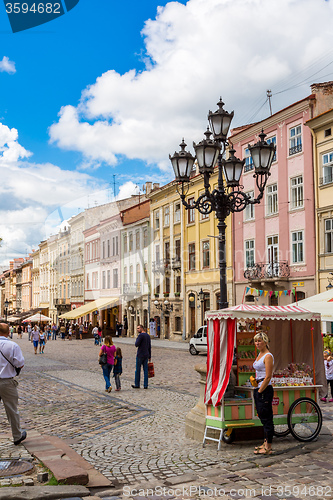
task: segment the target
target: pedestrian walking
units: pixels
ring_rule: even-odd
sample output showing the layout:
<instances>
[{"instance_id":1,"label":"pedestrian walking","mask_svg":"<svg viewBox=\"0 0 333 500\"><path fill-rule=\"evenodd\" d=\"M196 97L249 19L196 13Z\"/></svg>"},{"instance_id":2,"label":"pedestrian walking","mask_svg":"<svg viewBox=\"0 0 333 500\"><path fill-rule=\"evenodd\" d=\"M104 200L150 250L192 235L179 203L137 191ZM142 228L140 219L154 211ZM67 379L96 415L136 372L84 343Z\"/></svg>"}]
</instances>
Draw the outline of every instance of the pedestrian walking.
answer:
<instances>
[{"instance_id":1,"label":"pedestrian walking","mask_svg":"<svg viewBox=\"0 0 333 500\"><path fill-rule=\"evenodd\" d=\"M332 356L329 350L328 349L324 351L324 360L325 372L327 383L327 393L325 397L320 398L321 400L322 401L326 403L328 399L329 385L331 389L331 397L328 402L333 402L333 361Z\"/></svg>"},{"instance_id":2,"label":"pedestrian walking","mask_svg":"<svg viewBox=\"0 0 333 500\"><path fill-rule=\"evenodd\" d=\"M60 332L62 341L63 340L65 340L66 330L66 328L63 322L60 327Z\"/></svg>"},{"instance_id":3,"label":"pedestrian walking","mask_svg":"<svg viewBox=\"0 0 333 500\"><path fill-rule=\"evenodd\" d=\"M72 332L73 334L72 329L72 325L69 325L68 334L68 339L71 340L72 340Z\"/></svg>"},{"instance_id":4,"label":"pedestrian walking","mask_svg":"<svg viewBox=\"0 0 333 500\"><path fill-rule=\"evenodd\" d=\"M29 343L31 340L31 336L32 328L30 322L27 327L28 337Z\"/></svg>"},{"instance_id":5,"label":"pedestrian walking","mask_svg":"<svg viewBox=\"0 0 333 500\"><path fill-rule=\"evenodd\" d=\"M13 336L15 330L13 326L11 326L10 329L10 337L12 340Z\"/></svg>"},{"instance_id":6,"label":"pedestrian walking","mask_svg":"<svg viewBox=\"0 0 333 500\"><path fill-rule=\"evenodd\" d=\"M118 347L116 350L115 355L113 373L113 375L115 379L116 391L120 391L121 389L120 375L122 374L122 353L121 348Z\"/></svg>"},{"instance_id":7,"label":"pedestrian walking","mask_svg":"<svg viewBox=\"0 0 333 500\"><path fill-rule=\"evenodd\" d=\"M99 345L102 345L102 329L99 325L98 330L98 339Z\"/></svg>"},{"instance_id":8,"label":"pedestrian walking","mask_svg":"<svg viewBox=\"0 0 333 500\"><path fill-rule=\"evenodd\" d=\"M92 334L94 338L94 345L99 345L98 328L98 326L95 326L92 330Z\"/></svg>"},{"instance_id":9,"label":"pedestrian walking","mask_svg":"<svg viewBox=\"0 0 333 500\"><path fill-rule=\"evenodd\" d=\"M57 336L57 330L58 330L56 325L54 324L56 323L53 323L52 328L52 340L56 340Z\"/></svg>"},{"instance_id":10,"label":"pedestrian walking","mask_svg":"<svg viewBox=\"0 0 333 500\"><path fill-rule=\"evenodd\" d=\"M22 338L22 326L21 323L18 327L17 332L17 338L23 339Z\"/></svg>"},{"instance_id":11,"label":"pedestrian walking","mask_svg":"<svg viewBox=\"0 0 333 500\"><path fill-rule=\"evenodd\" d=\"M37 352L39 341L39 332L38 327L39 326L35 325L31 333L31 342L33 343L35 354L37 354Z\"/></svg>"},{"instance_id":12,"label":"pedestrian walking","mask_svg":"<svg viewBox=\"0 0 333 500\"><path fill-rule=\"evenodd\" d=\"M83 337L83 330L84 328L82 322L79 326L79 337L81 341Z\"/></svg>"},{"instance_id":13,"label":"pedestrian walking","mask_svg":"<svg viewBox=\"0 0 333 500\"><path fill-rule=\"evenodd\" d=\"M124 331L124 335L125 337L127 336L128 326L128 320L126 314L124 317L123 327Z\"/></svg>"},{"instance_id":14,"label":"pedestrian walking","mask_svg":"<svg viewBox=\"0 0 333 500\"><path fill-rule=\"evenodd\" d=\"M39 332L39 353L42 354L44 353L44 350L47 339L47 331L45 327L45 330Z\"/></svg>"},{"instance_id":15,"label":"pedestrian walking","mask_svg":"<svg viewBox=\"0 0 333 500\"><path fill-rule=\"evenodd\" d=\"M50 340L51 338L51 329L50 325L47 325L46 330L46 334L47 340Z\"/></svg>"},{"instance_id":16,"label":"pedestrian walking","mask_svg":"<svg viewBox=\"0 0 333 500\"><path fill-rule=\"evenodd\" d=\"M107 363L102 365L103 374L106 386L105 391L110 393L112 389L110 379L111 372L114 365L114 356L117 348L113 344L112 337L106 336L104 341L104 345L101 348L99 355L100 357L103 353L107 353Z\"/></svg>"},{"instance_id":17,"label":"pedestrian walking","mask_svg":"<svg viewBox=\"0 0 333 500\"><path fill-rule=\"evenodd\" d=\"M135 384L131 387L139 390L140 386L140 380L141 366L143 367L144 377L144 389L148 389L148 362L151 358L151 341L150 337L146 332L142 324L137 327L138 336L136 340L135 345L137 348L136 364L135 377Z\"/></svg>"},{"instance_id":18,"label":"pedestrian walking","mask_svg":"<svg viewBox=\"0 0 333 500\"><path fill-rule=\"evenodd\" d=\"M18 408L18 393L17 389L18 383L14 377L17 375L16 368L23 368L24 364L24 358L20 347L14 342L9 339L9 329L8 324L0 323L0 397L4 405L8 421L11 426L14 443L14 445L18 445L25 439L27 435L26 431L22 431L20 425L20 420Z\"/></svg>"}]
</instances>

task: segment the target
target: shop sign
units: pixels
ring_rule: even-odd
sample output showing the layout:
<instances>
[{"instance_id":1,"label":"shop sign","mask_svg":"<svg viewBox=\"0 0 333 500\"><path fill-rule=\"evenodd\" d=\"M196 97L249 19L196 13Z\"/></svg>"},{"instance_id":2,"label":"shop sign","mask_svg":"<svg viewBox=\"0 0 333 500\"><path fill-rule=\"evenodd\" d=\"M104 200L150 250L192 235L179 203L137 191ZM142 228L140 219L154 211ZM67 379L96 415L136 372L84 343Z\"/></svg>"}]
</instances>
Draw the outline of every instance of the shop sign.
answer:
<instances>
[{"instance_id":1,"label":"shop sign","mask_svg":"<svg viewBox=\"0 0 333 500\"><path fill-rule=\"evenodd\" d=\"M274 406L278 406L280 401L279 398L280 397L273 397L272 404Z\"/></svg>"},{"instance_id":2,"label":"shop sign","mask_svg":"<svg viewBox=\"0 0 333 500\"><path fill-rule=\"evenodd\" d=\"M304 287L304 282L296 282L292 283L293 288L300 287Z\"/></svg>"}]
</instances>

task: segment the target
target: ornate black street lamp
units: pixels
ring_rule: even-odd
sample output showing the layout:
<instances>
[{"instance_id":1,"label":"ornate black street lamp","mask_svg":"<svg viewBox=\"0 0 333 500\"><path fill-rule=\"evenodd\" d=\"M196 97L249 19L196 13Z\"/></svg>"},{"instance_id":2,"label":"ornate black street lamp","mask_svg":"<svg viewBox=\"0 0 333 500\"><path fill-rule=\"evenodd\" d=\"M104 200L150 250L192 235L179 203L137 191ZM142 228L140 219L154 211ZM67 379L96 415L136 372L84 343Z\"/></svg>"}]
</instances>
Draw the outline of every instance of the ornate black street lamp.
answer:
<instances>
[{"instance_id":1,"label":"ornate black street lamp","mask_svg":"<svg viewBox=\"0 0 333 500\"><path fill-rule=\"evenodd\" d=\"M194 158L186 149L184 138L180 145L181 149L172 156L169 155L174 171L177 184L177 191L185 208L189 210L195 208L205 216L215 210L218 221L219 239L220 296L220 309L228 307L227 296L226 263L226 246L225 242L226 218L231 213L243 211L248 205L260 203L270 173L270 169L275 153L275 144L268 144L265 140L266 135L263 131L259 135L260 141L253 145L248 145L254 166L254 176L259 193L255 200L242 191L243 187L239 183L245 161L235 157L235 151L231 145L229 160L222 159L228 145L227 136L234 113L229 113L222 108L224 104L221 99L217 104L219 109L214 113L209 111L208 118L210 126L205 133L206 138L197 144L193 143L196 155ZM204 175L204 193L195 201L190 204L185 200L189 189L190 176L195 160L197 160L200 174ZM217 162L218 169L218 185L217 189L212 190L209 181Z\"/></svg>"},{"instance_id":2,"label":"ornate black street lamp","mask_svg":"<svg viewBox=\"0 0 333 500\"><path fill-rule=\"evenodd\" d=\"M204 291L203 293L202 287L198 293L198 297L200 301L201 313L201 325L205 324L204 323L204 311L203 307L205 296Z\"/></svg>"},{"instance_id":3,"label":"ornate black street lamp","mask_svg":"<svg viewBox=\"0 0 333 500\"><path fill-rule=\"evenodd\" d=\"M328 278L328 285L326 286L326 290L328 291L332 289L333 289L332 280L333 282L333 277L332 278L328 277L327 280ZM328 273L333 276L333 274L332 272Z\"/></svg>"},{"instance_id":4,"label":"ornate black street lamp","mask_svg":"<svg viewBox=\"0 0 333 500\"><path fill-rule=\"evenodd\" d=\"M9 303L7 299L6 299L4 303L5 309L5 319L7 323L8 310L9 304Z\"/></svg>"}]
</instances>

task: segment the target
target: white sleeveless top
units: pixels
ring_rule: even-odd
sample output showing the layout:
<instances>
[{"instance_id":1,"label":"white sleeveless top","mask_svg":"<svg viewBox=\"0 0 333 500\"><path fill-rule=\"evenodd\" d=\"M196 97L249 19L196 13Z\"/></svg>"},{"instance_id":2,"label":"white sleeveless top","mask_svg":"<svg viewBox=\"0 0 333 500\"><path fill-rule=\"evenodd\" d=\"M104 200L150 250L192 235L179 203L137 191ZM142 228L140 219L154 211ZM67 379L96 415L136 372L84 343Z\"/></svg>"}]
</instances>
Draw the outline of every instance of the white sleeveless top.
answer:
<instances>
[{"instance_id":1,"label":"white sleeveless top","mask_svg":"<svg viewBox=\"0 0 333 500\"><path fill-rule=\"evenodd\" d=\"M265 357L268 355L272 356L273 360L273 365L274 363L274 359L273 355L269 352L268 351L259 361L255 360L253 366L256 372L256 380L263 379L266 377L266 368L264 362ZM263 381L259 382L258 383L258 389L261 385ZM270 381L268 385L271 385L271 381Z\"/></svg>"}]
</instances>

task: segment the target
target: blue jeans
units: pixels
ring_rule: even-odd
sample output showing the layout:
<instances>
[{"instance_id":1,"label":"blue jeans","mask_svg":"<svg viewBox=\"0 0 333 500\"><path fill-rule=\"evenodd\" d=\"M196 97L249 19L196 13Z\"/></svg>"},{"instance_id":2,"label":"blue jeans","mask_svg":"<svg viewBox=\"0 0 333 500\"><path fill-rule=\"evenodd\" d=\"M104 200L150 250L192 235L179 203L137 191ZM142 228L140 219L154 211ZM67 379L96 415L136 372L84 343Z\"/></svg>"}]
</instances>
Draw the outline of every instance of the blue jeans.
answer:
<instances>
[{"instance_id":1,"label":"blue jeans","mask_svg":"<svg viewBox=\"0 0 333 500\"><path fill-rule=\"evenodd\" d=\"M106 386L106 391L111 386L110 377L113 366L114 365L108 364L104 364L103 366L102 364L103 375L105 380Z\"/></svg>"},{"instance_id":2,"label":"blue jeans","mask_svg":"<svg viewBox=\"0 0 333 500\"><path fill-rule=\"evenodd\" d=\"M148 386L148 358L142 358L136 357L136 361L135 382L135 386L138 387L140 386L140 378L141 366L142 364L144 375L144 387L147 388Z\"/></svg>"}]
</instances>

